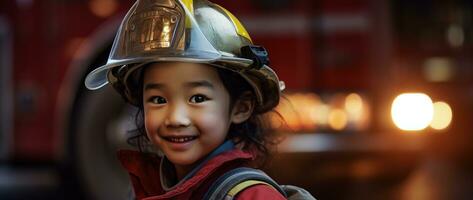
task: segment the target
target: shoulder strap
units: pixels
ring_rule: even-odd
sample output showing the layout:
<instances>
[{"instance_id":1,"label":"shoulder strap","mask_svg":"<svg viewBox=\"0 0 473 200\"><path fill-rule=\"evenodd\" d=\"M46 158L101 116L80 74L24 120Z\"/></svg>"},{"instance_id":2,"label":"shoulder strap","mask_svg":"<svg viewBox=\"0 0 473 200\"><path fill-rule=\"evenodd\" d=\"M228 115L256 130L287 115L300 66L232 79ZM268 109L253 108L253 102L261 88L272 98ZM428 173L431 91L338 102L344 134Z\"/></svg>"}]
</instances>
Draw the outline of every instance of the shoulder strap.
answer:
<instances>
[{"instance_id":1,"label":"shoulder strap","mask_svg":"<svg viewBox=\"0 0 473 200\"><path fill-rule=\"evenodd\" d=\"M233 195L235 195L239 192L247 187L257 184L262 183L271 186L285 196L287 195L278 184L267 175L263 171L251 168L241 167L231 170L220 177L214 182L205 195L203 199L206 200L221 200L225 198L229 193L232 190ZM243 182L245 184L238 185ZM253 180L250 182L246 181ZM239 185L236 189L234 188Z\"/></svg>"},{"instance_id":2,"label":"shoulder strap","mask_svg":"<svg viewBox=\"0 0 473 200\"><path fill-rule=\"evenodd\" d=\"M275 188L270 184L262 181L252 180L247 180L240 183L239 183L230 190L227 195L228 196L232 198L238 194L240 192L245 189L254 185L261 184L267 185L268 186L272 188Z\"/></svg>"}]
</instances>

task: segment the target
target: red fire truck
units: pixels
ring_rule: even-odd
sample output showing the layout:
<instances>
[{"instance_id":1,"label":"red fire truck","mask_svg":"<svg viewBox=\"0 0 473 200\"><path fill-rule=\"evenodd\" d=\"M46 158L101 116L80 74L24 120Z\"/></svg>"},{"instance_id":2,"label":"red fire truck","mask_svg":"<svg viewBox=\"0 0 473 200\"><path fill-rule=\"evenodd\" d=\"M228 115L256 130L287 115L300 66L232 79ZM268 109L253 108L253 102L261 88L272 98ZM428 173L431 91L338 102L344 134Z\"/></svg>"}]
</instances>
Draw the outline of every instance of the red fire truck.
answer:
<instances>
[{"instance_id":1,"label":"red fire truck","mask_svg":"<svg viewBox=\"0 0 473 200\"><path fill-rule=\"evenodd\" d=\"M465 10L471 11L472 3L462 2L443 3L436 1L393 1L359 0L352 1L330 0L311 1L267 0L215 0L239 17L256 43L265 46L270 53L271 65L286 83L288 102L284 101L277 109L286 117L287 126L280 131L289 133L281 146L281 153L269 171L282 182L302 185L320 197L334 197L349 198L338 191L370 197L366 191L353 192L356 184L388 193L373 184L379 181L391 183L401 181L418 165L421 152L439 152L449 155L465 155L466 149L456 150L468 136L465 132L470 118L472 71L468 66L473 61L468 55L472 48L471 27L466 26L471 19ZM88 91L83 84L86 73L105 63L120 21L133 2L121 0L10 0L0 2L0 158L3 164L14 167L36 165L51 167L53 176L43 177L42 182L55 183L79 196L100 199L118 199L126 195L128 185L127 176L120 168L114 153L117 148L126 147L127 132L133 127L133 108L126 105L109 87L98 91ZM441 119L437 127L433 124L434 108L427 117L430 121L412 133L402 125L402 112L400 122L394 120L397 111L393 101L399 94L414 95L414 99L400 100L395 102L422 102L413 106L413 110L427 104L441 103L453 118ZM0 175L13 177L10 181L21 180L21 176L14 176L15 170ZM437 11L446 5L451 6L447 13ZM35 181L25 181L27 185Z\"/></svg>"}]
</instances>

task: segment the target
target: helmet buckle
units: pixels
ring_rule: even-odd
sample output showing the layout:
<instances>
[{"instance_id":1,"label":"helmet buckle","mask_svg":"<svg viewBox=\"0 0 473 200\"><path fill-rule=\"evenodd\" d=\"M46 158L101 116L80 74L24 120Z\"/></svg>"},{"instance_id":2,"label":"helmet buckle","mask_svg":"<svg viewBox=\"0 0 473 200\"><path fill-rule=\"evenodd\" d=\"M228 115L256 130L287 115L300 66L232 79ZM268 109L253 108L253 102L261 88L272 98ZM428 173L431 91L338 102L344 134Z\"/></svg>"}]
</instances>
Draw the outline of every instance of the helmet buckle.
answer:
<instances>
[{"instance_id":1,"label":"helmet buckle","mask_svg":"<svg viewBox=\"0 0 473 200\"><path fill-rule=\"evenodd\" d=\"M253 64L250 65L250 68L253 68L258 70L265 65L269 65L269 60L268 53L264 47L255 45L249 45L241 47L241 55L243 58L247 58L253 60Z\"/></svg>"}]
</instances>

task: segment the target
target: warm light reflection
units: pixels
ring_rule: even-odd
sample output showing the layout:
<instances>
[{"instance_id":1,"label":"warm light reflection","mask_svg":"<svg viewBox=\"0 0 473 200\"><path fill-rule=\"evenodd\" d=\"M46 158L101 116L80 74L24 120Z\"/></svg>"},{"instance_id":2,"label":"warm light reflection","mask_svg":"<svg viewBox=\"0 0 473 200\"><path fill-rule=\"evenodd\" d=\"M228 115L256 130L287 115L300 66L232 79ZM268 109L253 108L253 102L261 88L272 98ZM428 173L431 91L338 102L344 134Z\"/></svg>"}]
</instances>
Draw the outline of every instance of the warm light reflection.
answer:
<instances>
[{"instance_id":1,"label":"warm light reflection","mask_svg":"<svg viewBox=\"0 0 473 200\"><path fill-rule=\"evenodd\" d=\"M431 57L426 60L424 64L424 73L425 77L428 81L435 82L444 82L448 81L452 79L454 75L454 69L455 67L453 62L450 58L446 57Z\"/></svg>"},{"instance_id":2,"label":"warm light reflection","mask_svg":"<svg viewBox=\"0 0 473 200\"><path fill-rule=\"evenodd\" d=\"M330 112L328 120L330 127L334 129L335 130L341 130L345 128L347 124L347 116L344 110L340 109L334 109L330 111Z\"/></svg>"},{"instance_id":3,"label":"warm light reflection","mask_svg":"<svg viewBox=\"0 0 473 200\"><path fill-rule=\"evenodd\" d=\"M89 7L92 13L96 15L96 16L103 17L103 18L111 16L118 8L118 4L116 0L91 0L89 3Z\"/></svg>"},{"instance_id":4,"label":"warm light reflection","mask_svg":"<svg viewBox=\"0 0 473 200\"><path fill-rule=\"evenodd\" d=\"M332 95L328 95L323 98L316 94L308 92L309 93L294 93L286 94L275 110L282 115L284 121L283 122L279 116L272 116L272 126L281 131L298 132L305 131L303 132L322 130L344 130L348 127L353 130L360 130L366 127L368 120L368 107L360 95L355 93L347 94L338 93Z\"/></svg>"},{"instance_id":5,"label":"warm light reflection","mask_svg":"<svg viewBox=\"0 0 473 200\"><path fill-rule=\"evenodd\" d=\"M297 110L300 115L301 123L303 129L311 129L315 128L315 124L310 117L311 113L314 112L315 106L316 105L320 104L320 101L316 95L311 93L309 94L301 94L297 97L299 97L299 101L301 104L297 106L298 108Z\"/></svg>"},{"instance_id":6,"label":"warm light reflection","mask_svg":"<svg viewBox=\"0 0 473 200\"><path fill-rule=\"evenodd\" d=\"M439 130L447 128L450 124L452 120L452 110L448 104L444 102L437 102L433 104L434 108L434 113L432 121L429 125L434 129L435 129Z\"/></svg>"},{"instance_id":7,"label":"warm light reflection","mask_svg":"<svg viewBox=\"0 0 473 200\"><path fill-rule=\"evenodd\" d=\"M392 118L396 126L401 129L411 131L421 130L427 127L430 123L433 117L433 106L432 101L428 95L421 93L405 93L396 97L392 104L391 113Z\"/></svg>"},{"instance_id":8,"label":"warm light reflection","mask_svg":"<svg viewBox=\"0 0 473 200\"><path fill-rule=\"evenodd\" d=\"M346 108L348 112L352 112L356 113L361 111L363 106L362 99L359 94L354 93L350 93L345 99L345 108Z\"/></svg>"},{"instance_id":9,"label":"warm light reflection","mask_svg":"<svg viewBox=\"0 0 473 200\"><path fill-rule=\"evenodd\" d=\"M295 93L287 96L287 100L282 100L276 109L283 117L285 121L285 126L280 126L282 125L279 121L278 117L273 117L273 125L281 129L289 129L289 131L311 130L316 128L315 119L312 114L317 112L317 107L320 103L319 97L315 94L310 93L306 94L300 93Z\"/></svg>"},{"instance_id":10,"label":"warm light reflection","mask_svg":"<svg viewBox=\"0 0 473 200\"><path fill-rule=\"evenodd\" d=\"M358 120L362 117L363 113L363 102L361 96L355 93L350 93L345 99L345 109L347 112L350 118L353 118L354 120Z\"/></svg>"},{"instance_id":11,"label":"warm light reflection","mask_svg":"<svg viewBox=\"0 0 473 200\"><path fill-rule=\"evenodd\" d=\"M311 119L312 119L314 123L316 123L320 125L327 125L328 123L328 116L330 111L330 107L328 105L324 104L319 104L321 105L314 106L314 108L311 113Z\"/></svg>"}]
</instances>

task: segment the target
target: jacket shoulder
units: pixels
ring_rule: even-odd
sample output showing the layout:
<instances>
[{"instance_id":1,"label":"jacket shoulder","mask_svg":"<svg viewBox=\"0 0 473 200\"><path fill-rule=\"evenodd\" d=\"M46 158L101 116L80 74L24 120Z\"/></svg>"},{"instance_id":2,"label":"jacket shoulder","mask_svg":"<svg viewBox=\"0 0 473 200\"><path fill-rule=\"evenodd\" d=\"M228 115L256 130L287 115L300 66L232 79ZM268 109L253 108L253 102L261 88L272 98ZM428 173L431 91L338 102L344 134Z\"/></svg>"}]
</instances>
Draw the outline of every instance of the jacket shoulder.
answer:
<instances>
[{"instance_id":1,"label":"jacket shoulder","mask_svg":"<svg viewBox=\"0 0 473 200\"><path fill-rule=\"evenodd\" d=\"M130 150L118 150L117 155L118 159L122 165L127 171L129 174L135 195L138 199L146 196L162 194L164 192L161 186L159 173L156 166L159 166L160 160L158 156L154 154L146 153Z\"/></svg>"},{"instance_id":2,"label":"jacket shoulder","mask_svg":"<svg viewBox=\"0 0 473 200\"><path fill-rule=\"evenodd\" d=\"M258 184L244 189L243 191L239 192L235 198L237 200L262 200L266 199L279 200L286 200L286 198L280 193L275 189L268 185L262 184Z\"/></svg>"},{"instance_id":3,"label":"jacket shoulder","mask_svg":"<svg viewBox=\"0 0 473 200\"><path fill-rule=\"evenodd\" d=\"M121 164L127 171L136 175L139 175L139 173L142 169L143 166L146 166L146 164L150 164L155 165L155 164L160 162L160 160L158 156L154 154L146 153L141 152L132 150L118 150L117 153L117 157Z\"/></svg>"}]
</instances>

